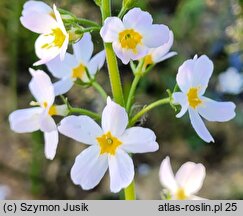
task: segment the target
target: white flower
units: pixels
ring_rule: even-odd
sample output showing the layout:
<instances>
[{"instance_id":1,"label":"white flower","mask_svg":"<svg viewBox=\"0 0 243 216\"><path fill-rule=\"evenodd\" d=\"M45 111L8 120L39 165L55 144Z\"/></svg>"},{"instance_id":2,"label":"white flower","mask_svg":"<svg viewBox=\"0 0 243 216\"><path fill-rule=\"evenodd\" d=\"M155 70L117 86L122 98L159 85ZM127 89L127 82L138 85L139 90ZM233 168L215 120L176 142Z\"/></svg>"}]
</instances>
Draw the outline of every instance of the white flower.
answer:
<instances>
[{"instance_id":1,"label":"white flower","mask_svg":"<svg viewBox=\"0 0 243 216\"><path fill-rule=\"evenodd\" d=\"M173 32L171 31L169 31L169 38L168 42L167 42L161 46L160 46L156 48L150 48L147 55L145 56L144 65L145 67L151 64L153 64L161 62L167 59L172 57L178 53L174 52L169 52L169 51L173 44L174 38Z\"/></svg>"},{"instance_id":2,"label":"white flower","mask_svg":"<svg viewBox=\"0 0 243 216\"><path fill-rule=\"evenodd\" d=\"M141 11L141 8L133 8L124 16L122 21L116 17L109 17L105 20L104 25L101 29L100 33L105 43L112 43L113 48L116 54L121 60L125 65L131 60L137 60L145 56L148 52L150 48L155 48L160 46L168 42L169 38L169 31L168 27L164 25L152 24L153 20L151 15L147 12Z\"/></svg>"},{"instance_id":3,"label":"white flower","mask_svg":"<svg viewBox=\"0 0 243 216\"><path fill-rule=\"evenodd\" d=\"M9 187L4 185L0 185L0 200L5 200L6 198L10 193L10 188Z\"/></svg>"},{"instance_id":4,"label":"white flower","mask_svg":"<svg viewBox=\"0 0 243 216\"><path fill-rule=\"evenodd\" d=\"M204 180L206 175L205 168L202 164L198 164L191 162L187 162L182 165L177 172L175 176L174 175L171 166L170 162L170 158L167 156L162 162L160 168L159 175L161 184L169 191L172 200L197 200L204 199L193 195L196 193L201 189Z\"/></svg>"},{"instance_id":5,"label":"white flower","mask_svg":"<svg viewBox=\"0 0 243 216\"><path fill-rule=\"evenodd\" d=\"M126 128L128 124L128 116L124 108L113 102L108 96L107 104L102 113L102 128L91 118L86 116L69 116L63 119L60 126L58 128L61 133L78 141L89 145L90 146L78 155L71 170L71 177L74 183L86 190L94 188L100 181L107 169L109 169L110 179L110 188L112 192L117 192L126 187L130 184L134 177L134 166L131 158L127 153L139 153L152 152L158 150L158 143L155 141L156 137L153 131L149 129L140 127L134 127L127 129Z\"/></svg>"},{"instance_id":6,"label":"white flower","mask_svg":"<svg viewBox=\"0 0 243 216\"><path fill-rule=\"evenodd\" d=\"M174 104L180 104L182 108L180 112L175 116L178 118L182 117L188 109L190 119L193 127L197 133L204 141L209 142L214 140L209 132L206 127L200 116L209 121L225 122L235 117L235 104L231 102L219 102L215 101L203 96L208 85L208 83L213 71L213 62L205 55L200 56L202 57L197 58L197 54L193 59L188 60L183 63L180 67L176 78L178 86L179 86L182 92L173 93Z\"/></svg>"},{"instance_id":7,"label":"white flower","mask_svg":"<svg viewBox=\"0 0 243 216\"><path fill-rule=\"evenodd\" d=\"M60 54L60 59L64 58L67 49L69 38L69 36L65 29L64 25L59 12L57 10L55 5L53 5L53 11L49 6L42 2L38 1L27 1L24 6L20 20L23 26L36 33L40 34L35 43L35 47L36 55L41 59L33 65L40 65L46 63Z\"/></svg>"},{"instance_id":8,"label":"white flower","mask_svg":"<svg viewBox=\"0 0 243 216\"><path fill-rule=\"evenodd\" d=\"M19 133L33 132L34 131L40 130L44 132L45 148L45 154L46 158L51 159L55 157L57 145L58 145L58 132L57 127L53 118L51 117L54 115L65 115L67 111L66 105L62 105L58 106L53 105L55 97L54 93L54 89L50 79L48 75L44 72L40 70L34 71L33 69L29 69L32 76L32 79L29 84L30 91L37 101L30 104L34 105L38 105L40 107L36 107L30 108L17 110L13 112L9 115L9 120L11 129L16 132Z\"/></svg>"},{"instance_id":9,"label":"white flower","mask_svg":"<svg viewBox=\"0 0 243 216\"><path fill-rule=\"evenodd\" d=\"M230 67L224 72L219 75L218 80L218 87L219 91L224 92L222 93L239 94L243 89L243 74L239 73L237 69L233 67Z\"/></svg>"},{"instance_id":10,"label":"white flower","mask_svg":"<svg viewBox=\"0 0 243 216\"><path fill-rule=\"evenodd\" d=\"M74 55L66 53L65 57L62 62L58 57L53 60L48 62L47 66L50 72L56 77L62 79L54 84L55 95L63 94L70 90L76 80L79 79L84 82L88 82L89 80L86 73L86 69L87 69L92 79L98 70L103 66L105 59L105 52L101 51L92 58L91 58L93 51L93 45L90 33L85 33L80 41L74 44L73 43L73 47Z\"/></svg>"}]
</instances>

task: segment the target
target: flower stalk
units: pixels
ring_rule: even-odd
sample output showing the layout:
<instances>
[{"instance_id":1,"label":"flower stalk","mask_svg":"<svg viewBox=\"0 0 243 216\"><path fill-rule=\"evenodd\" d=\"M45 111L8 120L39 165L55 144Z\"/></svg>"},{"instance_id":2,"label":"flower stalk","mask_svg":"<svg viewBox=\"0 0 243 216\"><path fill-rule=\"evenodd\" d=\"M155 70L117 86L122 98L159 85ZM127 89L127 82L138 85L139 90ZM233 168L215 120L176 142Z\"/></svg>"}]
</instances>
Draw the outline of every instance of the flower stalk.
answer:
<instances>
[{"instance_id":1,"label":"flower stalk","mask_svg":"<svg viewBox=\"0 0 243 216\"><path fill-rule=\"evenodd\" d=\"M104 100L105 102L107 98L107 94L101 85L94 80L94 81L91 82L91 84L100 94Z\"/></svg>"},{"instance_id":2,"label":"flower stalk","mask_svg":"<svg viewBox=\"0 0 243 216\"><path fill-rule=\"evenodd\" d=\"M161 105L168 104L170 103L171 99L170 97L162 99L161 99L152 103L145 107L132 118L129 123L129 126L133 126L138 120L139 119L146 113L152 109L156 107Z\"/></svg>"},{"instance_id":3,"label":"flower stalk","mask_svg":"<svg viewBox=\"0 0 243 216\"><path fill-rule=\"evenodd\" d=\"M69 107L69 114L77 114L86 115L96 120L100 120L101 116L100 118L100 115L94 112L90 111L86 109L80 108Z\"/></svg>"}]
</instances>

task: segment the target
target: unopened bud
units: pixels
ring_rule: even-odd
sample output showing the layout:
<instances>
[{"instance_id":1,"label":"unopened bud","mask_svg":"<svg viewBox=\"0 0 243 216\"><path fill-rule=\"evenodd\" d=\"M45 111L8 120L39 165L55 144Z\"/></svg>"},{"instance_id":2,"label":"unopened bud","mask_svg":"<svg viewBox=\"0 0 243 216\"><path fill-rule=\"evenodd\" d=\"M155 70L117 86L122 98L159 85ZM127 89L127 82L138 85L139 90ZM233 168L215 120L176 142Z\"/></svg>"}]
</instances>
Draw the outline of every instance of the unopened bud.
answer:
<instances>
[{"instance_id":1,"label":"unopened bud","mask_svg":"<svg viewBox=\"0 0 243 216\"><path fill-rule=\"evenodd\" d=\"M68 29L69 38L69 42L71 42L72 43L77 41L83 37L83 34L77 33L78 30L80 30L80 28L78 29L74 27L70 27L72 28L69 30Z\"/></svg>"}]
</instances>

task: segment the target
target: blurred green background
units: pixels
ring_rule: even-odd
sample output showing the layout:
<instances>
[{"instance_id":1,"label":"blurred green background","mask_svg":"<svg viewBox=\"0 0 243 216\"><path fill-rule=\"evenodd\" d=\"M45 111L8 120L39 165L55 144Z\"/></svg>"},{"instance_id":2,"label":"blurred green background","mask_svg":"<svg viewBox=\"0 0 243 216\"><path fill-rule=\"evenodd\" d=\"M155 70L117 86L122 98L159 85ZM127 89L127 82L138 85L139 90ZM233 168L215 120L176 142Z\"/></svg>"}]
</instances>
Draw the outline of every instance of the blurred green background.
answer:
<instances>
[{"instance_id":1,"label":"blurred green background","mask_svg":"<svg viewBox=\"0 0 243 216\"><path fill-rule=\"evenodd\" d=\"M206 166L207 175L202 189L199 193L200 196L210 199L243 199L243 93L235 96L219 93L217 89L217 76L231 66L242 72L243 26L243 1L233 0L143 0L136 3L139 7L150 12L153 16L154 22L166 24L174 32L175 40L172 48L178 55L157 65L153 71L141 81L138 88L136 105L140 107L162 97L166 97L166 89L173 89L178 68L185 60L194 56L204 54L208 55L214 62L214 72L206 95L216 100L233 100L237 105L237 115L235 119L226 123L205 123L215 139L215 143L206 144L200 139L192 128L187 115L180 119L175 118L176 113L168 105L155 109L142 119L143 126L153 129L157 136L157 140L160 145L160 150L154 153L135 155L134 160L136 172L136 186L138 199L160 199L160 192L162 188L159 182L158 171L161 162L168 154L171 158L172 164L175 171L183 163L187 161L200 162ZM46 160L44 155L42 134L38 132L31 134L16 134L9 129L8 117L9 113L16 109L28 107L32 97L28 89L28 83L31 79L28 69L37 59L34 52L34 42L38 35L33 33L21 26L19 19L25 0L0 0L0 100L0 185L6 185L11 189L7 199L118 199L117 195L109 192L109 179L108 174L97 187L90 191L84 191L73 184L70 178L70 170L76 156L83 150L85 146L61 135L56 157L53 161ZM90 0L50 0L45 2L51 5L55 3L58 7L72 11L75 15L100 22L100 15L99 8ZM75 87L67 94L73 106L89 108L95 111L101 111L104 104L93 88L83 89L79 87ZM119 64L125 92L127 92L132 80L132 74L128 66ZM98 80L110 94L110 89L106 67L98 75ZM122 1L112 0L112 15L118 15ZM98 33L94 33L93 38L97 51L102 50L102 42ZM46 70L44 66L39 67Z\"/></svg>"}]
</instances>

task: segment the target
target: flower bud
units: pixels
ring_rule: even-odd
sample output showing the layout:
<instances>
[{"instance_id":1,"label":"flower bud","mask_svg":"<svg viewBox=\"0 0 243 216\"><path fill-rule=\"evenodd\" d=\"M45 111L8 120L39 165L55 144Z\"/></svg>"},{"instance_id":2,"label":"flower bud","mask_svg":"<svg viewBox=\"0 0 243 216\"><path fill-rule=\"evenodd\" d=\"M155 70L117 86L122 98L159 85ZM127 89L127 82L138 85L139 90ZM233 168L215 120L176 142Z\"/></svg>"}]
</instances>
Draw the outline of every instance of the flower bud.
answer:
<instances>
[{"instance_id":1,"label":"flower bud","mask_svg":"<svg viewBox=\"0 0 243 216\"><path fill-rule=\"evenodd\" d=\"M80 26L78 29L77 28L72 26L70 29L69 31L68 29L69 38L69 42L73 43L77 41L83 37L83 34L77 33L77 29L78 30L80 30Z\"/></svg>"}]
</instances>

